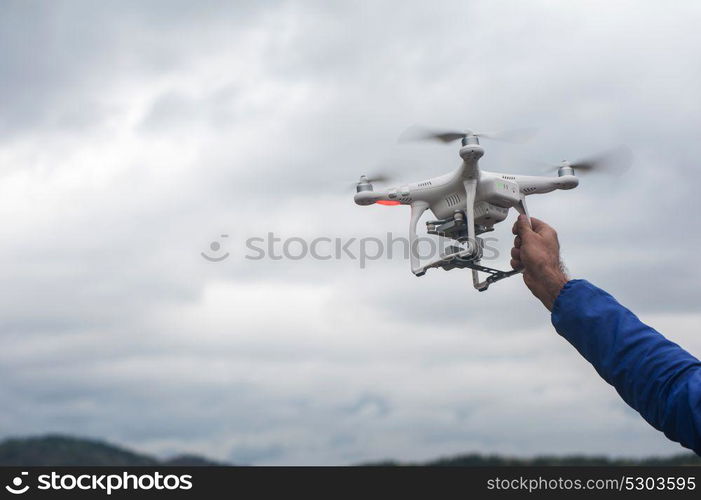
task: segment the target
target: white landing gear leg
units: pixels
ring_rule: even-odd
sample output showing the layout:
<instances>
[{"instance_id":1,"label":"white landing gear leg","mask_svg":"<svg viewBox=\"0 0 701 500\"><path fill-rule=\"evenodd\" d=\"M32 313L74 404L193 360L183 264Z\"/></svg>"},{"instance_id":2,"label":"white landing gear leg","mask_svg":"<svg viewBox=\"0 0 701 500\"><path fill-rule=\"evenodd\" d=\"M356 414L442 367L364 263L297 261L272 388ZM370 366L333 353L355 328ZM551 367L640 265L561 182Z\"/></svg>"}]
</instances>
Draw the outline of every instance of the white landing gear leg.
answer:
<instances>
[{"instance_id":1,"label":"white landing gear leg","mask_svg":"<svg viewBox=\"0 0 701 500\"><path fill-rule=\"evenodd\" d=\"M500 271L484 267L481 270L490 274L484 282L479 283L475 277L477 276L477 270L473 267L473 282L476 289L480 291L484 291L488 288L490 284L501 279L521 273L523 270ZM519 202L515 206L516 210L521 214L526 216L529 226L531 222L525 199L525 195L521 194Z\"/></svg>"},{"instance_id":2,"label":"white landing gear leg","mask_svg":"<svg viewBox=\"0 0 701 500\"><path fill-rule=\"evenodd\" d=\"M519 202L515 207L519 214L524 215L526 216L529 226L532 226L530 216L526 205L525 196L523 193L521 193Z\"/></svg>"},{"instance_id":3,"label":"white landing gear leg","mask_svg":"<svg viewBox=\"0 0 701 500\"><path fill-rule=\"evenodd\" d=\"M464 185L466 194L466 220L468 232L468 240L473 247L476 256L475 263L479 265L481 249L479 247L479 242L477 241L475 227L474 206L477 183L477 179L472 179L470 180L464 181ZM478 270L472 268L472 274L473 284L476 289L480 290L484 285L484 283L480 283L479 278Z\"/></svg>"},{"instance_id":4,"label":"white landing gear leg","mask_svg":"<svg viewBox=\"0 0 701 500\"><path fill-rule=\"evenodd\" d=\"M418 252L417 224L423 214L428 208L428 204L424 202L416 202L411 204L411 215L409 232L410 238L410 259L412 272L417 276L421 276L425 273L426 269L422 268Z\"/></svg>"},{"instance_id":5,"label":"white landing gear leg","mask_svg":"<svg viewBox=\"0 0 701 500\"><path fill-rule=\"evenodd\" d=\"M480 264L479 258L468 267L472 267L473 285L479 291L486 291L491 284L502 279L512 276L521 272L521 270L502 271L484 266ZM476 238L474 238L474 199L475 191L468 191L467 180L465 184L466 188L468 205L467 215L468 223L468 229L471 229L470 235L470 239L477 244ZM530 219L525 201L525 196L521 193L519 202L515 207L518 212L527 216L530 225ZM479 275L480 271L489 275L485 280L480 282ZM480 253L476 254L481 258ZM482 250L477 248L478 252Z\"/></svg>"}]
</instances>

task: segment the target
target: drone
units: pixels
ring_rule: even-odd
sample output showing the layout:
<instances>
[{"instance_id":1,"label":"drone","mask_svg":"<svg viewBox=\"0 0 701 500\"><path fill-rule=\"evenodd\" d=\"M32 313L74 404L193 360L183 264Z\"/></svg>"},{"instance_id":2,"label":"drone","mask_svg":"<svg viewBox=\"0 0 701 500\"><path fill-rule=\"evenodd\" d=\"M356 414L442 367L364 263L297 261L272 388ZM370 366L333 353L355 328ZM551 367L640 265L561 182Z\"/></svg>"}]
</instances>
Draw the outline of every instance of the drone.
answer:
<instances>
[{"instance_id":1,"label":"drone","mask_svg":"<svg viewBox=\"0 0 701 500\"><path fill-rule=\"evenodd\" d=\"M433 178L376 191L372 183L388 181L387 175L375 176L362 175L356 185L355 203L362 206L377 204L390 206L407 205L411 208L409 234L411 272L417 276L423 276L428 269L441 267L445 270L470 268L472 272L473 286L479 291L486 291L492 283L519 274L521 270L502 271L483 265L484 239L477 236L494 230L494 225L505 220L511 207L531 221L525 198L530 195L547 193L557 190L572 190L580 184L576 174L606 169L622 171L630 165L630 151L624 146L583 160L572 162L564 160L558 165L549 167L557 172L557 176L520 175L490 172L480 168L478 163L485 153L479 139L507 140L512 134L486 134L470 131L439 131L414 128L403 134L404 139L435 140L446 144L460 140L459 155L462 161L456 170ZM417 250L417 225L423 214L429 209L437 219L426 222L427 233L449 240L442 255L429 262L423 264ZM483 281L479 273L487 274Z\"/></svg>"}]
</instances>

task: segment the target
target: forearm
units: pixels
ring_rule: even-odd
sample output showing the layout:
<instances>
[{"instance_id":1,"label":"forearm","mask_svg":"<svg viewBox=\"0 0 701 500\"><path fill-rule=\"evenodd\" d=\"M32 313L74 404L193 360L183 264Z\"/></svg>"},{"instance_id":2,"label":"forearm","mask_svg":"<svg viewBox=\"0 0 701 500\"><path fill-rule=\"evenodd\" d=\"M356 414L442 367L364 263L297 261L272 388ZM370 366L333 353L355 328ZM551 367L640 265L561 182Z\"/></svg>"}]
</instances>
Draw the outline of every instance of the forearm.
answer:
<instances>
[{"instance_id":1,"label":"forearm","mask_svg":"<svg viewBox=\"0 0 701 500\"><path fill-rule=\"evenodd\" d=\"M677 441L701 454L701 363L693 356L642 322L630 311L621 305L610 295L585 281L575 280L567 283L553 305L552 320L557 331L573 345L594 367L607 382L614 386L624 400L635 409L653 426L663 431L669 438Z\"/></svg>"}]
</instances>

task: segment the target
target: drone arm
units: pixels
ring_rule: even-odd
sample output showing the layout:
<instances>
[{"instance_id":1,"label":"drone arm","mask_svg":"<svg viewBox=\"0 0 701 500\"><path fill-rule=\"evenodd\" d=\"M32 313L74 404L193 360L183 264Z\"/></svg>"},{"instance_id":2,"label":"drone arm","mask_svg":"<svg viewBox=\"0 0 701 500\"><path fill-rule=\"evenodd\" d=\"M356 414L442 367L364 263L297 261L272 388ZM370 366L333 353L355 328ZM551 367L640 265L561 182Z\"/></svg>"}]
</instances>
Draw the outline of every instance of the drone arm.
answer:
<instances>
[{"instance_id":1,"label":"drone arm","mask_svg":"<svg viewBox=\"0 0 701 500\"><path fill-rule=\"evenodd\" d=\"M389 200L388 193L382 191L378 192L372 191L362 191L355 194L354 199L355 203L359 205L371 205L379 201L384 200Z\"/></svg>"},{"instance_id":2,"label":"drone arm","mask_svg":"<svg viewBox=\"0 0 701 500\"><path fill-rule=\"evenodd\" d=\"M536 194L544 194L558 189L565 190L572 189L578 186L580 180L574 175L565 175L557 177L516 175L512 177L514 177L520 188L521 193L525 195Z\"/></svg>"},{"instance_id":3,"label":"drone arm","mask_svg":"<svg viewBox=\"0 0 701 500\"><path fill-rule=\"evenodd\" d=\"M417 224L423 214L430 206L424 202L415 202L411 204L411 215L409 232L410 240L410 254L411 268L413 273L418 275L423 274L420 263L418 252Z\"/></svg>"}]
</instances>

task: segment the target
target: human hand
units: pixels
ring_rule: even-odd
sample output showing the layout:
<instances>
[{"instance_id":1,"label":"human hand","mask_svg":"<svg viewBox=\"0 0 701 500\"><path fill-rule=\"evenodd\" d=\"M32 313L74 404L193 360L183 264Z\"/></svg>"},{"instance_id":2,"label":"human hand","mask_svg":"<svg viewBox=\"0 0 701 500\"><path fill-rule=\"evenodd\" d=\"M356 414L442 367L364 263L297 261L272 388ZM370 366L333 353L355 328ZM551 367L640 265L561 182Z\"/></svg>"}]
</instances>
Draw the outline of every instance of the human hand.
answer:
<instances>
[{"instance_id":1,"label":"human hand","mask_svg":"<svg viewBox=\"0 0 701 500\"><path fill-rule=\"evenodd\" d=\"M523 269L523 278L526 285L531 291L545 306L548 310L552 310L553 304L564 285L568 280L560 260L560 248L556 231L546 223L536 218L531 218L531 225L529 225L528 220L524 215L520 215L514 225L512 231L516 235L511 253L511 266L515 269Z\"/></svg>"}]
</instances>

